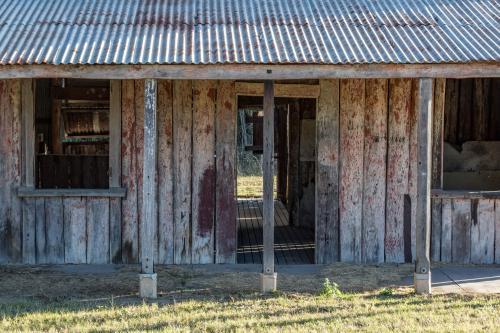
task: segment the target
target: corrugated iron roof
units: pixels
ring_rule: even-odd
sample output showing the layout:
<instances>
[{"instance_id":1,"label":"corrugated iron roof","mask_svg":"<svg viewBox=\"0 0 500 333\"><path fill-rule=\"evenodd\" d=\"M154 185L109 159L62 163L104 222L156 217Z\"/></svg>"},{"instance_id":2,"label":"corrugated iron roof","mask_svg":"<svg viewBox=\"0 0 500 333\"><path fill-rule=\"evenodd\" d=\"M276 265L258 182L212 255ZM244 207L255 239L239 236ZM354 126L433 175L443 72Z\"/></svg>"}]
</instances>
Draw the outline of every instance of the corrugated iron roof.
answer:
<instances>
[{"instance_id":1,"label":"corrugated iron roof","mask_svg":"<svg viewBox=\"0 0 500 333\"><path fill-rule=\"evenodd\" d=\"M264 64L297 64L442 63L500 61L499 4L497 0L156 0L0 0L0 64L225 64L229 63Z\"/></svg>"}]
</instances>

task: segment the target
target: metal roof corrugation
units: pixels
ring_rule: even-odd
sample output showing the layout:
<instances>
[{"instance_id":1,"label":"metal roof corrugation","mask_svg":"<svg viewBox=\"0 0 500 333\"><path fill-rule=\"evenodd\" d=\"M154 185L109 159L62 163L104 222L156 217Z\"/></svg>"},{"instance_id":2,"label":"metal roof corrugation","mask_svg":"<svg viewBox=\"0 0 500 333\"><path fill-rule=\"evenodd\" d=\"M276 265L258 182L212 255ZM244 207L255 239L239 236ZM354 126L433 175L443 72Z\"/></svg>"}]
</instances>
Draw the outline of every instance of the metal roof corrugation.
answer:
<instances>
[{"instance_id":1,"label":"metal roof corrugation","mask_svg":"<svg viewBox=\"0 0 500 333\"><path fill-rule=\"evenodd\" d=\"M5 0L0 0L0 64L222 64L231 63L286 64L304 63L325 64L415 63L440 63L490 61L500 61L500 9L498 0L245 0Z\"/></svg>"}]
</instances>

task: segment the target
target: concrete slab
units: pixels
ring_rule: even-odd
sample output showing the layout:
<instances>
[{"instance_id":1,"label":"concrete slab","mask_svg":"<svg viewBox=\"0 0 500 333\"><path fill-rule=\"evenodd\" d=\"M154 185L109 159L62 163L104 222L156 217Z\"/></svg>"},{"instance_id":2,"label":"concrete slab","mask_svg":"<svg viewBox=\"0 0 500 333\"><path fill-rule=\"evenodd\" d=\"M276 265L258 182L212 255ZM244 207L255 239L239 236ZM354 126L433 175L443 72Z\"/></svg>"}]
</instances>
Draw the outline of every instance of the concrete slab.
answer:
<instances>
[{"instance_id":1,"label":"concrete slab","mask_svg":"<svg viewBox=\"0 0 500 333\"><path fill-rule=\"evenodd\" d=\"M452 266L444 266L442 267L432 268L432 293L480 293L489 294L500 293L500 267ZM413 284L413 277L409 276L403 281L403 285L410 286Z\"/></svg>"},{"instance_id":2,"label":"concrete slab","mask_svg":"<svg viewBox=\"0 0 500 333\"><path fill-rule=\"evenodd\" d=\"M476 267L472 268L466 267L444 267L440 269L443 273L451 278L464 292L475 293L500 293L500 268L496 267Z\"/></svg>"}]
</instances>

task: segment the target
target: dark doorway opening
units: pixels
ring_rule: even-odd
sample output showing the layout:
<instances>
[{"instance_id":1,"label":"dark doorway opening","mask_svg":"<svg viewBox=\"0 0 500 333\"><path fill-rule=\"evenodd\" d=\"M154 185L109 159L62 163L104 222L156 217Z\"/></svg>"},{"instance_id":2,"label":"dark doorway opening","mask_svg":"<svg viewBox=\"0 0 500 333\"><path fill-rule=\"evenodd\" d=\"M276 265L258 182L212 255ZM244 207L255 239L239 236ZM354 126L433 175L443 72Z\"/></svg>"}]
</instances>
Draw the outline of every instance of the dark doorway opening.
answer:
<instances>
[{"instance_id":1,"label":"dark doorway opening","mask_svg":"<svg viewBox=\"0 0 500 333\"><path fill-rule=\"evenodd\" d=\"M316 100L301 98L275 98L275 144L274 148L275 248L275 263L279 265L300 264L314 264L315 230L315 132ZM262 139L263 101L262 97L238 96L237 164L237 200L238 246L237 263L261 264L263 245L262 212Z\"/></svg>"}]
</instances>

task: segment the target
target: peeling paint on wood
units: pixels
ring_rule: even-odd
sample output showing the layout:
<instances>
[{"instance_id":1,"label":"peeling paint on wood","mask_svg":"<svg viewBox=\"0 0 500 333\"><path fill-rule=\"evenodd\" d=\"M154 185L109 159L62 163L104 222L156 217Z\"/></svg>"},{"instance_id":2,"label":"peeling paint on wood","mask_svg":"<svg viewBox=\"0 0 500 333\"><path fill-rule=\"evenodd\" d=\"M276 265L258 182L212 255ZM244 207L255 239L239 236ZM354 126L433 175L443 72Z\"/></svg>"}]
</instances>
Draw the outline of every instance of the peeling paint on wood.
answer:
<instances>
[{"instance_id":1,"label":"peeling paint on wood","mask_svg":"<svg viewBox=\"0 0 500 333\"><path fill-rule=\"evenodd\" d=\"M418 80L414 79L411 85L411 103L409 117L409 135L408 139L409 149L409 159L408 182L408 194L410 199L409 214L409 237L405 239L404 245L405 251L409 250L409 256L406 255L405 262L411 262L415 259L416 243L416 215L417 193L418 155L418 108Z\"/></svg>"},{"instance_id":2,"label":"peeling paint on wood","mask_svg":"<svg viewBox=\"0 0 500 333\"><path fill-rule=\"evenodd\" d=\"M340 178L339 201L340 231L340 253L341 261L348 262L361 262L362 220L363 177L364 123L365 91L365 81L360 79L340 80Z\"/></svg>"},{"instance_id":3,"label":"peeling paint on wood","mask_svg":"<svg viewBox=\"0 0 500 333\"><path fill-rule=\"evenodd\" d=\"M137 178L136 141L135 133L136 127L134 80L126 80L122 82L122 180L122 184L127 190L127 195L122 202L122 253L123 263L138 263L138 225Z\"/></svg>"},{"instance_id":4,"label":"peeling paint on wood","mask_svg":"<svg viewBox=\"0 0 500 333\"><path fill-rule=\"evenodd\" d=\"M192 139L192 81L174 81L173 88L173 152L174 174L174 264L191 264L191 205Z\"/></svg>"},{"instance_id":5,"label":"peeling paint on wood","mask_svg":"<svg viewBox=\"0 0 500 333\"><path fill-rule=\"evenodd\" d=\"M20 80L11 80L7 81L0 81L0 131L2 139L0 141L0 242L0 263L19 262L22 258L22 234L21 236L22 210L21 203L15 192L21 181L21 167L20 163L21 141L21 87Z\"/></svg>"},{"instance_id":6,"label":"peeling paint on wood","mask_svg":"<svg viewBox=\"0 0 500 333\"><path fill-rule=\"evenodd\" d=\"M216 229L216 263L235 263L237 243L235 183L236 153L236 106L235 83L232 81L218 81L215 125L216 137L216 209L215 213Z\"/></svg>"},{"instance_id":7,"label":"peeling paint on wood","mask_svg":"<svg viewBox=\"0 0 500 333\"><path fill-rule=\"evenodd\" d=\"M173 207L173 142L172 105L173 101L172 90L172 81L162 80L158 80L158 99L157 103L158 111L158 176L158 264L174 264L174 230Z\"/></svg>"},{"instance_id":8,"label":"peeling paint on wood","mask_svg":"<svg viewBox=\"0 0 500 333\"><path fill-rule=\"evenodd\" d=\"M408 138L409 132L409 118L411 103L411 80L407 79L390 79L389 84L388 147L387 178L386 211L385 261L390 262L404 262L403 224L404 220L404 195L408 193L409 148Z\"/></svg>"},{"instance_id":9,"label":"peeling paint on wood","mask_svg":"<svg viewBox=\"0 0 500 333\"><path fill-rule=\"evenodd\" d=\"M387 136L387 111L388 81L384 79L372 79L366 81L366 95L364 115L364 160L363 164L364 168L363 173L363 218L362 261L366 263L379 263L384 262L385 209L386 183Z\"/></svg>"},{"instance_id":10,"label":"peeling paint on wood","mask_svg":"<svg viewBox=\"0 0 500 333\"><path fill-rule=\"evenodd\" d=\"M212 263L214 260L214 228L215 198L214 194L215 188L215 112L217 93L217 81L193 81L193 126L192 197L192 263L197 264Z\"/></svg>"},{"instance_id":11,"label":"peeling paint on wood","mask_svg":"<svg viewBox=\"0 0 500 333\"><path fill-rule=\"evenodd\" d=\"M339 227L339 127L340 85L339 80L320 80L320 94L318 102L318 110L316 118L316 149L317 153L315 206L316 224L315 228L316 236L316 244L315 259L317 264L326 264L335 262L340 260Z\"/></svg>"},{"instance_id":12,"label":"peeling paint on wood","mask_svg":"<svg viewBox=\"0 0 500 333\"><path fill-rule=\"evenodd\" d=\"M144 96L144 90L145 80L136 80L134 83L135 94L134 92L135 114L135 146L136 172L137 194L137 205L138 227L137 225L138 233L138 256L141 256L140 238L141 230L140 232L141 225L143 202L142 189L143 191L143 179L144 151L144 107L145 103Z\"/></svg>"}]
</instances>

